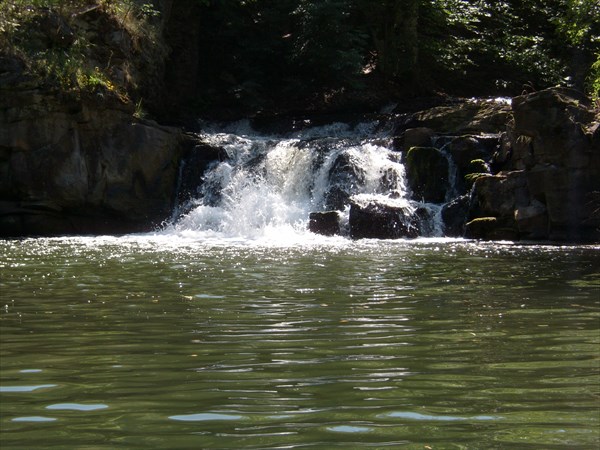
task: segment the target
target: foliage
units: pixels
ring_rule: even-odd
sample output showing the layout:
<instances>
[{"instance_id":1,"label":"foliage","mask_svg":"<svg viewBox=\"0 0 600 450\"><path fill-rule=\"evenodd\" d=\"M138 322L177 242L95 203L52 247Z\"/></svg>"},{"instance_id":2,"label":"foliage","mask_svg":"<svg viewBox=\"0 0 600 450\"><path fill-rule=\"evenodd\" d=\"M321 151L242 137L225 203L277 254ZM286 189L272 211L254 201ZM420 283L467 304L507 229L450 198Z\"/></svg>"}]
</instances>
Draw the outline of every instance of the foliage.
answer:
<instances>
[{"instance_id":1,"label":"foliage","mask_svg":"<svg viewBox=\"0 0 600 450\"><path fill-rule=\"evenodd\" d=\"M600 108L600 53L598 53L596 57L596 61L592 64L589 75L588 80L588 92L590 93L590 97L593 99Z\"/></svg>"},{"instance_id":2,"label":"foliage","mask_svg":"<svg viewBox=\"0 0 600 450\"><path fill-rule=\"evenodd\" d=\"M175 0L193 4L195 13L184 22L189 29L189 45L198 61L194 84L200 90L190 101L205 108L220 107L260 110L271 105L322 98L334 92L362 92L375 84L391 92L409 95L439 91L461 95L517 95L524 89L563 85L578 88L597 100L600 96L600 3L595 0L209 0ZM0 50L19 54L35 72L65 88L77 90L101 90L133 95L136 102L141 95L141 76L134 76L124 67L126 83L116 75L111 56L97 57L99 44L77 30L69 45L40 45L37 24L45 11L53 11L70 26L80 12L93 7L100 8L115 21L132 44L131 54L140 73L157 78L168 52L161 26L160 2L145 0L0 0Z\"/></svg>"},{"instance_id":3,"label":"foliage","mask_svg":"<svg viewBox=\"0 0 600 450\"><path fill-rule=\"evenodd\" d=\"M353 85L357 80L357 76L363 69L368 36L366 30L362 29L357 20L358 8L344 0L302 0L293 13L297 20L296 24L297 28L293 41L291 52L294 65L304 74L303 78L307 80L310 84L320 86L324 85L333 86Z\"/></svg>"},{"instance_id":4,"label":"foliage","mask_svg":"<svg viewBox=\"0 0 600 450\"><path fill-rule=\"evenodd\" d=\"M115 69L112 59L112 50L102 49L102 43L93 41L88 32L78 22L78 17L97 8L105 15L107 21L115 20L114 29L120 28L133 45L132 51L142 63L152 64L167 54L159 44L160 38L157 27L150 22L159 14L150 3L131 0L15 0L0 3L0 52L17 55L25 62L31 74L38 77L46 83L72 93L112 93L125 102L129 102L128 91L134 84L126 86L121 79L115 79Z\"/></svg>"}]
</instances>

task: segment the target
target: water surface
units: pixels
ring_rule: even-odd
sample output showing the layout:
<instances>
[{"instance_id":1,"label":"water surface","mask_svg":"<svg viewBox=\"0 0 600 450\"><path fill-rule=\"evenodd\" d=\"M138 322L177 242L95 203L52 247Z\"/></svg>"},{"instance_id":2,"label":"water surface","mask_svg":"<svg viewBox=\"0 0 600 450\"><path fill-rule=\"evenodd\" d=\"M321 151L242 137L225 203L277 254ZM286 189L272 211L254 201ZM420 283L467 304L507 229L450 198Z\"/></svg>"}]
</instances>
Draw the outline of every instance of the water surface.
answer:
<instances>
[{"instance_id":1,"label":"water surface","mask_svg":"<svg viewBox=\"0 0 600 450\"><path fill-rule=\"evenodd\" d=\"M0 241L0 428L1 449L62 448L401 448L597 448L600 444L600 247L522 246L436 239L409 241L350 241L340 238L315 238L302 244L279 245L276 236L269 242L219 242L177 235L138 236Z\"/></svg>"}]
</instances>

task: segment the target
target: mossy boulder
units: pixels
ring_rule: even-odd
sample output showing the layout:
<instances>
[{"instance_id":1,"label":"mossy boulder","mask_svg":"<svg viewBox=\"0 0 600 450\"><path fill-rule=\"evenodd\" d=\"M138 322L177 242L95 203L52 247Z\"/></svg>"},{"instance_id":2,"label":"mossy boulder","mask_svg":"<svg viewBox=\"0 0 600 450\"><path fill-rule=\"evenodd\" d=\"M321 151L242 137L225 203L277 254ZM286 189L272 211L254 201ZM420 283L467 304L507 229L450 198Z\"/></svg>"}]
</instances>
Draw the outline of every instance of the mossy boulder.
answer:
<instances>
[{"instance_id":1,"label":"mossy boulder","mask_svg":"<svg viewBox=\"0 0 600 450\"><path fill-rule=\"evenodd\" d=\"M493 100L482 100L478 101L467 101L454 104L435 107L414 114L410 123L415 127L425 127L430 128L438 132L447 134L490 133L498 133L504 131L510 114L511 109L510 105L505 102L500 102Z\"/></svg>"}]
</instances>

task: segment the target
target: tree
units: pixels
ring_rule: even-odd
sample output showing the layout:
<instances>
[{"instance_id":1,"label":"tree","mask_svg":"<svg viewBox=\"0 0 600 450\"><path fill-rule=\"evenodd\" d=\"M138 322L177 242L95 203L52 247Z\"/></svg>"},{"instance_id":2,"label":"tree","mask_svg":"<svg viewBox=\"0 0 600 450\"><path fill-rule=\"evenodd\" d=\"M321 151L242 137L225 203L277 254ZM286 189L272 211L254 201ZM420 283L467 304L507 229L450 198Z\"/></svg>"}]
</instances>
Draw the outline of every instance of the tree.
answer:
<instances>
[{"instance_id":1,"label":"tree","mask_svg":"<svg viewBox=\"0 0 600 450\"><path fill-rule=\"evenodd\" d=\"M413 87L419 84L420 65L419 56L419 20L420 0L381 0L377 1L361 0L360 5L370 29L372 39L376 70L389 80L401 83L407 83Z\"/></svg>"},{"instance_id":2,"label":"tree","mask_svg":"<svg viewBox=\"0 0 600 450\"><path fill-rule=\"evenodd\" d=\"M359 11L353 1L343 0L300 0L293 14L297 20L297 28L293 38L292 62L300 71L308 85L314 87L337 87L356 84L358 78L365 64L367 33L360 19Z\"/></svg>"}]
</instances>

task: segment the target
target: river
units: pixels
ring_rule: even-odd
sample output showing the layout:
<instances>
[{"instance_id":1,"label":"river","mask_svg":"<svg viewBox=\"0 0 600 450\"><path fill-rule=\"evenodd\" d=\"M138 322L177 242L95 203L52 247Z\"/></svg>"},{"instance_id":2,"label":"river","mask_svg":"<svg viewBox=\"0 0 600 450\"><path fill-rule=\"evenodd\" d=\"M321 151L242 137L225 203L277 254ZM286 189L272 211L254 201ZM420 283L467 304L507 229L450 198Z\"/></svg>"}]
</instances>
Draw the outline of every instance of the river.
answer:
<instances>
[{"instance_id":1,"label":"river","mask_svg":"<svg viewBox=\"0 0 600 450\"><path fill-rule=\"evenodd\" d=\"M281 239L198 239L186 233L159 232L147 235L81 237L0 241L0 333L0 448L5 449L58 448L262 448L596 448L600 443L600 272L600 248L592 246L531 246L435 238L385 241L309 236L288 245Z\"/></svg>"}]
</instances>

